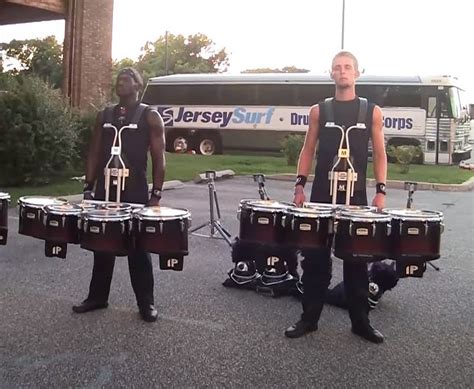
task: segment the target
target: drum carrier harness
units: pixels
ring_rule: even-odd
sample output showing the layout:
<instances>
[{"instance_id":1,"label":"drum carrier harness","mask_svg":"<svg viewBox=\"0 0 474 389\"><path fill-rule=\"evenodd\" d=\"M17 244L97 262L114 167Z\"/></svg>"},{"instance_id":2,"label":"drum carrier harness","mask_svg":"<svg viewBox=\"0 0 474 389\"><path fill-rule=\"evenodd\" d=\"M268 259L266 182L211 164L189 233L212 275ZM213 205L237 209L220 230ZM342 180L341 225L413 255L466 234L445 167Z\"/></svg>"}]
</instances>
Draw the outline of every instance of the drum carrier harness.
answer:
<instances>
[{"instance_id":1,"label":"drum carrier harness","mask_svg":"<svg viewBox=\"0 0 474 389\"><path fill-rule=\"evenodd\" d=\"M123 131L127 129L134 130L138 130L138 124L142 115L146 109L147 105L140 103L137 107L129 124L121 127L119 130L112 124L114 106L106 107L104 111L104 123L102 127L105 129L112 129L115 131L115 135L111 149L111 155L104 169L105 183L105 201L108 202L110 197L110 186L116 186L116 202L120 203L121 192L125 190L125 180L129 175L129 171L122 157L122 141L121 136ZM119 119L122 124L124 120L124 116L119 118Z\"/></svg>"},{"instance_id":2,"label":"drum carrier harness","mask_svg":"<svg viewBox=\"0 0 474 389\"><path fill-rule=\"evenodd\" d=\"M366 123L366 119L368 108L368 103L367 99L359 97L359 111L356 125L351 126L346 129L345 126L340 126L335 123L333 104L335 98L328 98L323 102L327 121L325 127L330 128L338 128L341 132L341 138L337 155L336 160L332 168L328 173L330 195L332 198L332 204L336 204L337 191L346 191L345 205L350 205L350 199L354 194L354 184L357 180L358 176L351 161L350 156L349 132L354 128L361 129L367 129Z\"/></svg>"}]
</instances>

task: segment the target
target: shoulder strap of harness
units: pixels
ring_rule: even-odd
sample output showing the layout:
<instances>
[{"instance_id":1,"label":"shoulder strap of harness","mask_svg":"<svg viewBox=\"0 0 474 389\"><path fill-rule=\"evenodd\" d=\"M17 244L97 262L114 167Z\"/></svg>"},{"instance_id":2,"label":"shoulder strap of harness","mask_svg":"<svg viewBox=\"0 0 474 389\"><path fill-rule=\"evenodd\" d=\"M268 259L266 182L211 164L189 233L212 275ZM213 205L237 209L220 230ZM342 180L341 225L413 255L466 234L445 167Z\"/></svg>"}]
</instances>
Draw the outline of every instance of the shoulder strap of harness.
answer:
<instances>
[{"instance_id":1,"label":"shoulder strap of harness","mask_svg":"<svg viewBox=\"0 0 474 389\"><path fill-rule=\"evenodd\" d=\"M358 119L357 123L366 123L366 120L368 108L368 100L365 98L363 98L359 97L359 110Z\"/></svg>"},{"instance_id":2,"label":"shoulder strap of harness","mask_svg":"<svg viewBox=\"0 0 474 389\"><path fill-rule=\"evenodd\" d=\"M102 124L108 123L112 123L113 119L113 117L114 105L110 105L106 107L105 107L103 111L102 122L103 122Z\"/></svg>"},{"instance_id":3,"label":"shoulder strap of harness","mask_svg":"<svg viewBox=\"0 0 474 389\"><path fill-rule=\"evenodd\" d=\"M134 124L138 125L142 115L148 106L148 105L141 103L137 106L137 107L135 112L130 123L130 124Z\"/></svg>"},{"instance_id":4,"label":"shoulder strap of harness","mask_svg":"<svg viewBox=\"0 0 474 389\"><path fill-rule=\"evenodd\" d=\"M333 102L333 98L326 98L324 102L323 103L324 107L324 111L326 120L326 122L334 122L334 115Z\"/></svg>"}]
</instances>

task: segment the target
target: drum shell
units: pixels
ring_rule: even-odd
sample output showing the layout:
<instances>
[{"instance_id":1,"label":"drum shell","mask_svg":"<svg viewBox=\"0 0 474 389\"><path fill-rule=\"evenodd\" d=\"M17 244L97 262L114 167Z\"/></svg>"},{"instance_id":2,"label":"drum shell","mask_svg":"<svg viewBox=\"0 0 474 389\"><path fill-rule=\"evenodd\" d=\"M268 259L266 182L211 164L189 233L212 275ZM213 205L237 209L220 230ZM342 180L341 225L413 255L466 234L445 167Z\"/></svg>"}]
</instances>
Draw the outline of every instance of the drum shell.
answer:
<instances>
[{"instance_id":1,"label":"drum shell","mask_svg":"<svg viewBox=\"0 0 474 389\"><path fill-rule=\"evenodd\" d=\"M81 220L80 241L80 247L88 250L108 253L119 256L125 256L129 254L129 249L131 248L130 229L130 219L120 220L105 220L101 221L84 218Z\"/></svg>"},{"instance_id":2,"label":"drum shell","mask_svg":"<svg viewBox=\"0 0 474 389\"><path fill-rule=\"evenodd\" d=\"M188 255L188 231L190 224L190 218L162 219L153 220L149 219L140 219L136 217L133 220L133 225L134 247L138 250L159 254L163 254Z\"/></svg>"},{"instance_id":3,"label":"drum shell","mask_svg":"<svg viewBox=\"0 0 474 389\"><path fill-rule=\"evenodd\" d=\"M336 218L336 225L334 237L334 255L339 258L344 260L365 261L369 262L381 260L389 257L390 243L389 236L391 227L389 222L383 221L352 221L348 219L340 219Z\"/></svg>"},{"instance_id":4,"label":"drum shell","mask_svg":"<svg viewBox=\"0 0 474 389\"><path fill-rule=\"evenodd\" d=\"M307 217L300 215L289 213L285 218L285 243L289 246L296 249L305 250L329 248L331 247L333 236L333 217L329 215L317 217Z\"/></svg>"},{"instance_id":5,"label":"drum shell","mask_svg":"<svg viewBox=\"0 0 474 389\"><path fill-rule=\"evenodd\" d=\"M8 199L0 199L0 245L5 245L7 241L8 231L8 203L9 203Z\"/></svg>"},{"instance_id":6,"label":"drum shell","mask_svg":"<svg viewBox=\"0 0 474 389\"><path fill-rule=\"evenodd\" d=\"M45 214L43 208L28 206L30 205L23 203L19 203L19 234L33 237L41 239L46 239L46 232L45 228L44 219Z\"/></svg>"},{"instance_id":7,"label":"drum shell","mask_svg":"<svg viewBox=\"0 0 474 389\"><path fill-rule=\"evenodd\" d=\"M249 208L242 208L240 211L240 222L239 237L243 242L266 244L283 244L285 236L284 219L286 212L283 210L277 210L267 211Z\"/></svg>"},{"instance_id":8,"label":"drum shell","mask_svg":"<svg viewBox=\"0 0 474 389\"><path fill-rule=\"evenodd\" d=\"M407 220L396 219L392 218L392 230L390 242L391 244L391 254L390 258L398 260L434 260L440 258L440 248L442 229L443 229L441 221Z\"/></svg>"},{"instance_id":9,"label":"drum shell","mask_svg":"<svg viewBox=\"0 0 474 389\"><path fill-rule=\"evenodd\" d=\"M45 235L49 241L57 243L71 243L75 244L79 243L80 232L79 231L79 225L80 215L78 214L63 215L54 213L46 212L44 216L45 224L44 228L45 230Z\"/></svg>"}]
</instances>

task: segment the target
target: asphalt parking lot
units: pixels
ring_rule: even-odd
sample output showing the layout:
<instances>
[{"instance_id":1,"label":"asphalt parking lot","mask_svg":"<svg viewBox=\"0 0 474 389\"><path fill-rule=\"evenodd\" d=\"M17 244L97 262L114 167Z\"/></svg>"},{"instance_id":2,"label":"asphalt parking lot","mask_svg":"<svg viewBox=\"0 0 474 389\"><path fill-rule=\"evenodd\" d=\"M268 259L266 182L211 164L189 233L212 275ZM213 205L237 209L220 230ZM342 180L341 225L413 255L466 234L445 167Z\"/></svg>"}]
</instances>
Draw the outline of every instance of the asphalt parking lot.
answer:
<instances>
[{"instance_id":1,"label":"asphalt parking lot","mask_svg":"<svg viewBox=\"0 0 474 389\"><path fill-rule=\"evenodd\" d=\"M43 242L17 233L18 217L16 209L10 211L8 245L0 247L0 387L80 388L119 387L147 388L152 387L375 387L466 388L474 386L473 278L474 192L443 192L417 191L414 196L414 207L444 212L446 229L442 237L442 256L436 263L442 270L438 272L429 267L422 279L402 279L394 290L386 294L371 315L372 324L385 335L386 341L381 345L371 344L351 334L348 313L335 307L325 306L318 331L297 340L284 338L283 330L297 320L301 311L300 304L294 297L270 298L251 291L228 289L221 286L231 266L229 246L222 239L210 239L191 235L189 239L190 250L182 272L162 271L155 260L155 296L159 317L157 323L146 323L139 319L125 259L117 259L108 309L78 315L71 312L71 306L86 297L92 264L92 254L70 244L66 260L44 257ZM235 236L238 232L237 208L240 198L258 198L257 188L250 176L215 182L224 226ZM193 226L209 221L208 188L206 184L186 183L183 188L165 191L162 205L187 208L192 211ZM291 200L292 182L266 180L270 197L280 200ZM387 206L401 208L406 204L406 191L390 190L387 199ZM341 280L342 268L340 260L334 260L333 284ZM207 233L211 230L206 226L201 232Z\"/></svg>"}]
</instances>

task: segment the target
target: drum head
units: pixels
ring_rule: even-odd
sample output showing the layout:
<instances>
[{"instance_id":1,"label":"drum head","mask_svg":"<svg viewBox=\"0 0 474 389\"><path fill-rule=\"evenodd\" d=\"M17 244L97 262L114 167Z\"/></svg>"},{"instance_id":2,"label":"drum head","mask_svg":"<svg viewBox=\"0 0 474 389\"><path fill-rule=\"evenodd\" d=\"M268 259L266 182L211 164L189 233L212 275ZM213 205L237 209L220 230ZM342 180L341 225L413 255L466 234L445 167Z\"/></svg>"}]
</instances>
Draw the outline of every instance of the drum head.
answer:
<instances>
[{"instance_id":1,"label":"drum head","mask_svg":"<svg viewBox=\"0 0 474 389\"><path fill-rule=\"evenodd\" d=\"M153 206L151 207L145 207L141 209L134 211L134 217L135 217L141 220L169 220L176 219L189 218L190 214L188 210L179 208L173 208L158 206Z\"/></svg>"},{"instance_id":2,"label":"drum head","mask_svg":"<svg viewBox=\"0 0 474 389\"><path fill-rule=\"evenodd\" d=\"M352 213L361 212L365 212L370 211L374 212L377 211L377 207L373 206L355 205L335 205L336 207L336 212L354 212Z\"/></svg>"},{"instance_id":3,"label":"drum head","mask_svg":"<svg viewBox=\"0 0 474 389\"><path fill-rule=\"evenodd\" d=\"M83 210L81 207L75 204L66 203L64 204L56 204L44 206L47 213L58 215L76 215L80 214Z\"/></svg>"},{"instance_id":4,"label":"drum head","mask_svg":"<svg viewBox=\"0 0 474 389\"><path fill-rule=\"evenodd\" d=\"M274 212L287 209L291 207L295 207L293 203L285 202L281 202L273 200L251 200L241 205L245 208L250 208L256 210L260 210L270 212L274 211Z\"/></svg>"},{"instance_id":5,"label":"drum head","mask_svg":"<svg viewBox=\"0 0 474 389\"><path fill-rule=\"evenodd\" d=\"M42 208L48 205L55 205L66 204L67 202L66 200L57 198L56 197L46 196L24 196L19 198L18 203L23 205L32 207L33 208Z\"/></svg>"},{"instance_id":6,"label":"drum head","mask_svg":"<svg viewBox=\"0 0 474 389\"><path fill-rule=\"evenodd\" d=\"M92 209L94 210L84 211L81 215L83 219L95 221L120 221L129 220L131 217L131 213L126 211L120 211L104 209Z\"/></svg>"},{"instance_id":7,"label":"drum head","mask_svg":"<svg viewBox=\"0 0 474 389\"><path fill-rule=\"evenodd\" d=\"M10 196L9 194L4 192L0 192L0 200L10 200Z\"/></svg>"},{"instance_id":8,"label":"drum head","mask_svg":"<svg viewBox=\"0 0 474 389\"><path fill-rule=\"evenodd\" d=\"M362 210L351 211L346 209L347 210L340 210L336 216L336 219L350 220L356 222L391 222L391 216L384 212L378 212L371 210L362 211Z\"/></svg>"},{"instance_id":9,"label":"drum head","mask_svg":"<svg viewBox=\"0 0 474 389\"><path fill-rule=\"evenodd\" d=\"M288 209L289 213L295 216L301 217L318 218L322 217L324 218L333 217L333 207L319 207L315 206L315 203L312 203L312 206L308 206L309 203L305 203L302 207L292 207Z\"/></svg>"},{"instance_id":10,"label":"drum head","mask_svg":"<svg viewBox=\"0 0 474 389\"><path fill-rule=\"evenodd\" d=\"M106 209L113 210L122 211L126 211L131 212L132 208L130 204L124 203L107 203L102 206Z\"/></svg>"},{"instance_id":11,"label":"drum head","mask_svg":"<svg viewBox=\"0 0 474 389\"><path fill-rule=\"evenodd\" d=\"M384 209L384 213L385 212L395 219L405 220L422 221L439 221L443 219L443 213L438 211L423 210L409 209Z\"/></svg>"}]
</instances>

